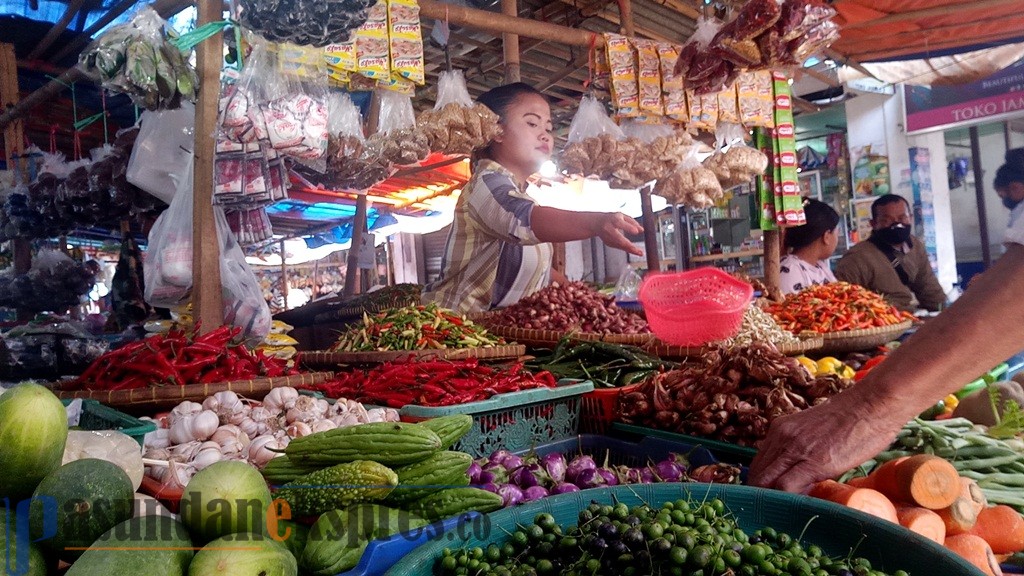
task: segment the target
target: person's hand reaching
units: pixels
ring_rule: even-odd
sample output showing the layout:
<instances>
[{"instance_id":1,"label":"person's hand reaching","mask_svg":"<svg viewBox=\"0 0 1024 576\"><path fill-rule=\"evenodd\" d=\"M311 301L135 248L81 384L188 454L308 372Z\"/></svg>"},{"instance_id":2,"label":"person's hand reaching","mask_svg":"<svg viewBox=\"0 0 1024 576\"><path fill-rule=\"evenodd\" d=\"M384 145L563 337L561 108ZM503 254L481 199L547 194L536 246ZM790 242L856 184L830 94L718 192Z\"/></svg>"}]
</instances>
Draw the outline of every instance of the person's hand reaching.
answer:
<instances>
[{"instance_id":1,"label":"person's hand reaching","mask_svg":"<svg viewBox=\"0 0 1024 576\"><path fill-rule=\"evenodd\" d=\"M638 256L643 256L643 251L633 244L626 236L640 233L644 230L641 225L627 215L620 213L609 213L600 218L598 222L598 228L594 234L602 240L606 246L619 249Z\"/></svg>"}]
</instances>

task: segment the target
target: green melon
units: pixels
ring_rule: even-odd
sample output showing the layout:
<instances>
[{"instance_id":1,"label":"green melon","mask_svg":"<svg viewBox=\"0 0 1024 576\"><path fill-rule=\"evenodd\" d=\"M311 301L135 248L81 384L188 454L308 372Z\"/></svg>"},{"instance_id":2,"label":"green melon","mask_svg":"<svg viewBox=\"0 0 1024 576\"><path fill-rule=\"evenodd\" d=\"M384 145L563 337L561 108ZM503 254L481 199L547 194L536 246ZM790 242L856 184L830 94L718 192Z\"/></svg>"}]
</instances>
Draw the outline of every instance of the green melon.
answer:
<instances>
[{"instance_id":1,"label":"green melon","mask_svg":"<svg viewBox=\"0 0 1024 576\"><path fill-rule=\"evenodd\" d=\"M61 402L50 390L33 383L24 383L16 386L0 394L0 498L6 497L16 501L30 496L43 477L61 466L68 431L66 410Z\"/></svg>"},{"instance_id":2,"label":"green melon","mask_svg":"<svg viewBox=\"0 0 1024 576\"><path fill-rule=\"evenodd\" d=\"M99 537L71 567L65 576L108 576L112 574L123 574L135 576L185 576L194 554L193 544L184 526L176 520L167 516L150 515L130 519L117 525Z\"/></svg>"},{"instance_id":3,"label":"green melon","mask_svg":"<svg viewBox=\"0 0 1024 576\"><path fill-rule=\"evenodd\" d=\"M19 576L46 576L48 572L47 567L47 562L38 544L29 544L27 556L19 558L15 535L16 525L14 514L8 514L6 507L0 507L0 576L9 576L13 574L19 574ZM27 570L24 566L23 562L27 562ZM10 520L10 525L6 524Z\"/></svg>"},{"instance_id":4,"label":"green melon","mask_svg":"<svg viewBox=\"0 0 1024 576\"><path fill-rule=\"evenodd\" d=\"M30 530L34 540L43 537L49 529L54 535L41 541L43 547L65 561L77 559L96 539L115 526L132 517L134 494L132 483L127 474L118 466L105 460L88 458L68 463L45 477L36 488L30 508L29 519Z\"/></svg>"},{"instance_id":5,"label":"green melon","mask_svg":"<svg viewBox=\"0 0 1024 576\"><path fill-rule=\"evenodd\" d=\"M235 533L212 541L196 554L189 567L188 576L296 576L298 571L296 559L285 545L259 534Z\"/></svg>"}]
</instances>

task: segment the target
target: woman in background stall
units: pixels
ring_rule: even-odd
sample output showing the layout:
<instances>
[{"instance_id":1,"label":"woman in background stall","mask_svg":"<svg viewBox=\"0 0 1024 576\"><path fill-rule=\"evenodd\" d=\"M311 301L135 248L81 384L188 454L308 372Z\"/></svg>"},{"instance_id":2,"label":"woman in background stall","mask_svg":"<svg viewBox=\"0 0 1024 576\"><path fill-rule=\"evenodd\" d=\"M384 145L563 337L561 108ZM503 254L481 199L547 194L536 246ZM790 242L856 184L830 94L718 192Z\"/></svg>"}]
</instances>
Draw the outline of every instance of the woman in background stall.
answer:
<instances>
[{"instance_id":1,"label":"woman in background stall","mask_svg":"<svg viewBox=\"0 0 1024 576\"><path fill-rule=\"evenodd\" d=\"M836 281L828 261L838 245L840 216L832 207L821 201L805 198L803 207L806 217L806 224L785 230L784 250L788 253L780 260L780 288L784 294L799 292L807 287Z\"/></svg>"}]
</instances>

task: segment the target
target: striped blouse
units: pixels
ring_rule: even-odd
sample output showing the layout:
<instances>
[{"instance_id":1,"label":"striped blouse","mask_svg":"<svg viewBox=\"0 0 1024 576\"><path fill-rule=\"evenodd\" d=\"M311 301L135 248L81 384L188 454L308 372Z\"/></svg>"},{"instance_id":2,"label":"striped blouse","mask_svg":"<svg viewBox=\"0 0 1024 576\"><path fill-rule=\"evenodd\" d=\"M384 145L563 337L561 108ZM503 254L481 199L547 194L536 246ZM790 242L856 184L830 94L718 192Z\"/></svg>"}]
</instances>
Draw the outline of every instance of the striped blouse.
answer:
<instances>
[{"instance_id":1,"label":"striped blouse","mask_svg":"<svg viewBox=\"0 0 1024 576\"><path fill-rule=\"evenodd\" d=\"M537 239L530 226L530 218L535 201L519 189L512 174L499 164L490 160L480 160L457 203L453 223L448 235L439 279L425 287L423 302L435 302L444 307L464 312L479 312L510 305L548 285L553 252L552 246Z\"/></svg>"}]
</instances>

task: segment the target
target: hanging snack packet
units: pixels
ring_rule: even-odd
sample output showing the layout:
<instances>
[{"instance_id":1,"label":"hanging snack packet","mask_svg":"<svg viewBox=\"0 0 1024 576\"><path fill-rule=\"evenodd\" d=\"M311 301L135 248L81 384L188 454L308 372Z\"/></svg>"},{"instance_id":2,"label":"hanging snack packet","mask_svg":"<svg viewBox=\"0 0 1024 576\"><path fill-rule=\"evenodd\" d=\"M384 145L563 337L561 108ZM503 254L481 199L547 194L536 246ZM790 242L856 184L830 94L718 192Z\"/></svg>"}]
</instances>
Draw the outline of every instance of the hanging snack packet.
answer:
<instances>
[{"instance_id":1,"label":"hanging snack packet","mask_svg":"<svg viewBox=\"0 0 1024 576\"><path fill-rule=\"evenodd\" d=\"M329 71L333 71L349 73L358 72L358 62L356 51L355 41L354 39L347 42L330 44L324 48L324 59Z\"/></svg>"},{"instance_id":2,"label":"hanging snack packet","mask_svg":"<svg viewBox=\"0 0 1024 576\"><path fill-rule=\"evenodd\" d=\"M387 17L387 6L384 0L379 0L369 11L367 20L357 30L355 34L355 41L358 72L371 79L383 79L389 77L391 73Z\"/></svg>"},{"instance_id":3,"label":"hanging snack packet","mask_svg":"<svg viewBox=\"0 0 1024 576\"><path fill-rule=\"evenodd\" d=\"M636 56L630 43L626 37L613 34L605 34L605 41L611 73L610 87L616 116L622 118L639 116L639 100Z\"/></svg>"},{"instance_id":4,"label":"hanging snack packet","mask_svg":"<svg viewBox=\"0 0 1024 576\"><path fill-rule=\"evenodd\" d=\"M438 95L434 109L422 112L417 120L417 128L426 135L431 150L448 154L470 154L475 150L487 146L493 138L501 133L500 118L483 104L474 103L467 88L464 76L461 70L449 70L440 73L438 81Z\"/></svg>"},{"instance_id":5,"label":"hanging snack packet","mask_svg":"<svg viewBox=\"0 0 1024 576\"><path fill-rule=\"evenodd\" d=\"M365 190L385 180L391 174L391 164L381 158L369 155L366 149L362 125L362 119L359 109L352 101L348 94L332 93L329 99L329 142L327 160L327 177L334 187L341 189Z\"/></svg>"},{"instance_id":6,"label":"hanging snack packet","mask_svg":"<svg viewBox=\"0 0 1024 576\"><path fill-rule=\"evenodd\" d=\"M774 93L772 87L771 73L767 71L745 72L737 79L736 86L739 109L740 122L748 128L759 127L774 128Z\"/></svg>"},{"instance_id":7,"label":"hanging snack packet","mask_svg":"<svg viewBox=\"0 0 1024 576\"><path fill-rule=\"evenodd\" d=\"M391 91L379 90L375 94L379 98L380 108L377 132L368 139L367 144L371 154L397 165L412 165L426 159L430 153L430 147L426 135L416 128L415 115L410 96Z\"/></svg>"},{"instance_id":8,"label":"hanging snack packet","mask_svg":"<svg viewBox=\"0 0 1024 576\"><path fill-rule=\"evenodd\" d=\"M798 177L798 163L792 109L792 95L786 76L778 72L772 72L775 95L775 125L779 171L779 179L775 182L776 194L781 200L781 209L776 216L780 226L798 226L806 223Z\"/></svg>"},{"instance_id":9,"label":"hanging snack packet","mask_svg":"<svg viewBox=\"0 0 1024 576\"><path fill-rule=\"evenodd\" d=\"M661 66L656 43L648 40L633 40L632 44L637 55L639 96L639 108L641 114L662 115L664 111L662 103L661 74Z\"/></svg>"},{"instance_id":10,"label":"hanging snack packet","mask_svg":"<svg viewBox=\"0 0 1024 576\"><path fill-rule=\"evenodd\" d=\"M560 168L572 174L587 176L596 176L602 179L608 179L616 163L618 142L626 138L620 127L614 123L608 114L604 104L591 95L584 96L569 128L568 144L561 154L558 163Z\"/></svg>"},{"instance_id":11,"label":"hanging snack packet","mask_svg":"<svg viewBox=\"0 0 1024 576\"><path fill-rule=\"evenodd\" d=\"M666 178L684 161L693 143L692 137L685 131L675 129L671 124L647 124L632 120L627 120L622 127L627 138L619 143L619 152L622 156L620 164L613 170L610 182L613 188L631 189L638 188L652 181Z\"/></svg>"},{"instance_id":12,"label":"hanging snack packet","mask_svg":"<svg viewBox=\"0 0 1024 576\"><path fill-rule=\"evenodd\" d=\"M388 0L387 4L390 50L392 75L417 84L423 84L425 80L423 44L419 12L419 7L416 0Z\"/></svg>"},{"instance_id":13,"label":"hanging snack packet","mask_svg":"<svg viewBox=\"0 0 1024 576\"><path fill-rule=\"evenodd\" d=\"M663 107L663 114L671 119L683 122L689 121L689 112L687 106L685 92L683 88L683 78L674 72L674 68L679 56L679 47L669 43L658 43L657 48L660 66Z\"/></svg>"},{"instance_id":14,"label":"hanging snack packet","mask_svg":"<svg viewBox=\"0 0 1024 576\"><path fill-rule=\"evenodd\" d=\"M725 89L717 94L718 108L718 123L723 124L740 124L740 116L738 106L737 92L735 83L729 86Z\"/></svg>"},{"instance_id":15,"label":"hanging snack packet","mask_svg":"<svg viewBox=\"0 0 1024 576\"><path fill-rule=\"evenodd\" d=\"M718 180L711 171L703 167L698 159L699 146L691 146L687 151L686 157L668 176L658 180L654 188L654 193L663 197L671 204L681 204L694 209L704 209L713 206L716 200L722 197L723 191Z\"/></svg>"}]
</instances>

